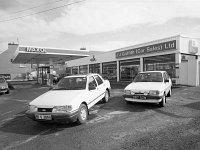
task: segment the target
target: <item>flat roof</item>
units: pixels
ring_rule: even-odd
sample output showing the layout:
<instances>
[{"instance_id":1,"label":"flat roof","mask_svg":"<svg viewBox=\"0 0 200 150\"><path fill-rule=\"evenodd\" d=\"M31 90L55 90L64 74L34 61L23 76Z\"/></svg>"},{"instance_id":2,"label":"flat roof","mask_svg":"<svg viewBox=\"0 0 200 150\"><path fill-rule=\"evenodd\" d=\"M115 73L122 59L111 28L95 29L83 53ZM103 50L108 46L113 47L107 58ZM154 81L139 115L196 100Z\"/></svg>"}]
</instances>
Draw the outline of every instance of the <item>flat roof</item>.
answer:
<instances>
[{"instance_id":1,"label":"flat roof","mask_svg":"<svg viewBox=\"0 0 200 150\"><path fill-rule=\"evenodd\" d=\"M46 64L50 62L50 60L54 63L61 63L63 62L81 58L90 56L90 55L89 51L85 50L71 50L65 49L47 48L36 47L24 46L18 46L18 47L12 60L11 59L12 63L25 64Z\"/></svg>"}]
</instances>

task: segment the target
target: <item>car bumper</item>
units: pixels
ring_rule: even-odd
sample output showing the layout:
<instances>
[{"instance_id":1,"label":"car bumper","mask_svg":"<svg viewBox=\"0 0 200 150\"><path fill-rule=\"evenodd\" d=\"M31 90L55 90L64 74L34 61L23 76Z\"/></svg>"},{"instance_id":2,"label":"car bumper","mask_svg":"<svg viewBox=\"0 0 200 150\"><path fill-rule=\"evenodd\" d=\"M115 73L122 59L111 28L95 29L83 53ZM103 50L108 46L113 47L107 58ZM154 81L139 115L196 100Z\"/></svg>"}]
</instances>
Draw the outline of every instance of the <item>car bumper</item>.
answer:
<instances>
[{"instance_id":1,"label":"car bumper","mask_svg":"<svg viewBox=\"0 0 200 150\"><path fill-rule=\"evenodd\" d=\"M148 96L150 95L146 96L142 96L144 95L138 96L138 98L134 98L133 95L123 95L124 99L127 101L134 102L149 103L158 103L162 101L162 96Z\"/></svg>"},{"instance_id":2,"label":"car bumper","mask_svg":"<svg viewBox=\"0 0 200 150\"><path fill-rule=\"evenodd\" d=\"M43 113L37 112L33 112L27 111L26 114L27 117L30 118L35 121L42 122L53 122L62 123L60 122L67 123L71 123L77 121L78 113L78 111L77 111L73 113L46 113L48 112ZM40 115L43 116L49 115L47 116L50 116L50 119L39 119L36 117Z\"/></svg>"},{"instance_id":3,"label":"car bumper","mask_svg":"<svg viewBox=\"0 0 200 150\"><path fill-rule=\"evenodd\" d=\"M8 92L9 89L0 89L0 93L4 93Z\"/></svg>"}]
</instances>

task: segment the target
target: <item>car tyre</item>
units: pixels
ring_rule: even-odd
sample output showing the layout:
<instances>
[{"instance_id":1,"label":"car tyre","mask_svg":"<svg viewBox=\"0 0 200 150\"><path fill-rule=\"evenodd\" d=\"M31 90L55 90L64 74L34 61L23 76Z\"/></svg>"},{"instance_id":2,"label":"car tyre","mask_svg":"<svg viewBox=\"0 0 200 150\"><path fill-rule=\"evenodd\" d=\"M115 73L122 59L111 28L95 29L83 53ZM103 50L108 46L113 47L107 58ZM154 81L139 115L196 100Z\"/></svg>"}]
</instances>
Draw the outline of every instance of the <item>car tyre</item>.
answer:
<instances>
[{"instance_id":1,"label":"car tyre","mask_svg":"<svg viewBox=\"0 0 200 150\"><path fill-rule=\"evenodd\" d=\"M106 103L107 103L109 99L109 93L107 89L105 92L105 97L104 95L103 102Z\"/></svg>"},{"instance_id":2,"label":"car tyre","mask_svg":"<svg viewBox=\"0 0 200 150\"><path fill-rule=\"evenodd\" d=\"M85 104L81 104L79 108L78 116L77 121L78 124L81 124L86 123L88 116L88 109L86 105Z\"/></svg>"},{"instance_id":3,"label":"car tyre","mask_svg":"<svg viewBox=\"0 0 200 150\"><path fill-rule=\"evenodd\" d=\"M159 106L162 107L164 107L166 103L166 99L165 92L162 98L161 102L159 102Z\"/></svg>"},{"instance_id":4,"label":"car tyre","mask_svg":"<svg viewBox=\"0 0 200 150\"><path fill-rule=\"evenodd\" d=\"M172 90L171 87L167 95L169 97L171 97L172 93Z\"/></svg>"},{"instance_id":5,"label":"car tyre","mask_svg":"<svg viewBox=\"0 0 200 150\"><path fill-rule=\"evenodd\" d=\"M9 89L4 93L9 94L10 93Z\"/></svg>"},{"instance_id":6,"label":"car tyre","mask_svg":"<svg viewBox=\"0 0 200 150\"><path fill-rule=\"evenodd\" d=\"M131 104L132 102L125 100L126 104Z\"/></svg>"}]
</instances>

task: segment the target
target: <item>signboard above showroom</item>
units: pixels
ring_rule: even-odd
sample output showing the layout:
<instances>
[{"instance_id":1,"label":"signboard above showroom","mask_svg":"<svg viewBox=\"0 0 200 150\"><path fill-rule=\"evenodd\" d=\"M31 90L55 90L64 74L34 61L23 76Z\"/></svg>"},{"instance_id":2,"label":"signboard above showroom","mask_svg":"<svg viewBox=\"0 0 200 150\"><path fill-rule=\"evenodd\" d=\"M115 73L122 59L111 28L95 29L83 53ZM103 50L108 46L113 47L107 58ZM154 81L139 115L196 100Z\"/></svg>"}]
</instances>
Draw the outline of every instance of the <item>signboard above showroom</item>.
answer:
<instances>
[{"instance_id":1,"label":"signboard above showroom","mask_svg":"<svg viewBox=\"0 0 200 150\"><path fill-rule=\"evenodd\" d=\"M151 45L135 48L123 51L117 52L116 53L116 58L120 58L132 56L144 54L154 53L159 52L171 50L176 50L177 48L176 40L171 40L173 41L164 42Z\"/></svg>"}]
</instances>

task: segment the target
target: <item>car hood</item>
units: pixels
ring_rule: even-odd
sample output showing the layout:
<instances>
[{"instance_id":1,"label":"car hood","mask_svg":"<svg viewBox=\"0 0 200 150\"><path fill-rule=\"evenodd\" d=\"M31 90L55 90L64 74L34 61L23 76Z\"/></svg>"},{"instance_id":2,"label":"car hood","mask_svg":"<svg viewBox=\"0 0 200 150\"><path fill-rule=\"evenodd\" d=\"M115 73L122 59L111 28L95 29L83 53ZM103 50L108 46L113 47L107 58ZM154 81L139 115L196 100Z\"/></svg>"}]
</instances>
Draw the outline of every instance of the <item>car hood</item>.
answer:
<instances>
[{"instance_id":1,"label":"car hood","mask_svg":"<svg viewBox=\"0 0 200 150\"><path fill-rule=\"evenodd\" d=\"M130 90L138 92L146 91L155 90L162 90L163 84L162 82L134 82L132 83L127 86L126 86L125 90Z\"/></svg>"},{"instance_id":2,"label":"car hood","mask_svg":"<svg viewBox=\"0 0 200 150\"><path fill-rule=\"evenodd\" d=\"M50 107L59 106L70 105L75 101L79 100L84 94L85 90L52 90L43 94L35 99L31 102L30 101L30 105L34 105L40 107Z\"/></svg>"}]
</instances>

